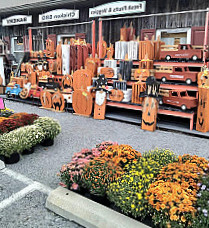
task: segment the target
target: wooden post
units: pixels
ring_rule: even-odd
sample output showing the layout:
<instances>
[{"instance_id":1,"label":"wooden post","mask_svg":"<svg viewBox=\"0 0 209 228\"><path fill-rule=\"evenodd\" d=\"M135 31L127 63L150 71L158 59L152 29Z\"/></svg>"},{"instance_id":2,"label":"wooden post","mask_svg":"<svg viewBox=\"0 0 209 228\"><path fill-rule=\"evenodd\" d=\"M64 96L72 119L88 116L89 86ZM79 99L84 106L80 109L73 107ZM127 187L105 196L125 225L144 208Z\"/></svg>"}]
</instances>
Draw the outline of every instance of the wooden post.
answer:
<instances>
[{"instance_id":1,"label":"wooden post","mask_svg":"<svg viewBox=\"0 0 209 228\"><path fill-rule=\"evenodd\" d=\"M95 20L93 20L92 27L92 57L95 58L96 47L95 46Z\"/></svg>"},{"instance_id":2,"label":"wooden post","mask_svg":"<svg viewBox=\"0 0 209 228\"><path fill-rule=\"evenodd\" d=\"M30 52L33 51L32 44L32 29L30 27L29 32L29 50Z\"/></svg>"},{"instance_id":3,"label":"wooden post","mask_svg":"<svg viewBox=\"0 0 209 228\"><path fill-rule=\"evenodd\" d=\"M102 19L100 19L99 24L99 59L103 58L102 57L102 39L103 41L102 34Z\"/></svg>"},{"instance_id":4,"label":"wooden post","mask_svg":"<svg viewBox=\"0 0 209 228\"><path fill-rule=\"evenodd\" d=\"M207 8L206 18L205 25L205 30L204 45L204 51L203 56L204 66L206 63L206 55L207 51L206 53L207 46L208 36L208 32L209 24L208 26L209 20L209 8Z\"/></svg>"}]
</instances>

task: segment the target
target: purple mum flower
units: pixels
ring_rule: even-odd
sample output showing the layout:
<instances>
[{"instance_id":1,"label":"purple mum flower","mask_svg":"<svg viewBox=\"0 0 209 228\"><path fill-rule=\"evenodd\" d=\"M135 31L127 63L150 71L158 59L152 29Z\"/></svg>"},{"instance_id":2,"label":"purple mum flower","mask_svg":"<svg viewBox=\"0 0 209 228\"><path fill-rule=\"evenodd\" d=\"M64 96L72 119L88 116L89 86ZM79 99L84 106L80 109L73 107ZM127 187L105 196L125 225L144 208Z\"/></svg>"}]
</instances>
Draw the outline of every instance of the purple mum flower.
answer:
<instances>
[{"instance_id":1,"label":"purple mum flower","mask_svg":"<svg viewBox=\"0 0 209 228\"><path fill-rule=\"evenodd\" d=\"M201 190L205 190L206 189L206 185L203 185L201 188Z\"/></svg>"}]
</instances>

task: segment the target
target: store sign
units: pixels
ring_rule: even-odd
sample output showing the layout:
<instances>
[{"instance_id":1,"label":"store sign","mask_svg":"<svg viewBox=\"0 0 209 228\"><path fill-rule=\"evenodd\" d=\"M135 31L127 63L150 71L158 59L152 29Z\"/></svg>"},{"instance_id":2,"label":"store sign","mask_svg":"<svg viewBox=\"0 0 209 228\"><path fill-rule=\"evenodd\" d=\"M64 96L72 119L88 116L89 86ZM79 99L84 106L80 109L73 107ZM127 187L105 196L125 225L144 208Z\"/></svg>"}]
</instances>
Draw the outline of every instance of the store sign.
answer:
<instances>
[{"instance_id":1,"label":"store sign","mask_svg":"<svg viewBox=\"0 0 209 228\"><path fill-rule=\"evenodd\" d=\"M79 19L79 10L73 10L63 9L59 9L57 10L53 10L46 13L42 14L39 15L39 23L50 22L55 21L68 20Z\"/></svg>"},{"instance_id":2,"label":"store sign","mask_svg":"<svg viewBox=\"0 0 209 228\"><path fill-rule=\"evenodd\" d=\"M101 17L115 15L124 14L128 14L145 12L146 6L146 1L116 1L118 2L109 3L98 6L94 8L90 8L89 11L89 17Z\"/></svg>"},{"instance_id":3,"label":"store sign","mask_svg":"<svg viewBox=\"0 0 209 228\"><path fill-rule=\"evenodd\" d=\"M32 22L32 16L22 15L14 15L16 16L12 16L2 20L2 26L10 26L24 24L31 24Z\"/></svg>"}]
</instances>

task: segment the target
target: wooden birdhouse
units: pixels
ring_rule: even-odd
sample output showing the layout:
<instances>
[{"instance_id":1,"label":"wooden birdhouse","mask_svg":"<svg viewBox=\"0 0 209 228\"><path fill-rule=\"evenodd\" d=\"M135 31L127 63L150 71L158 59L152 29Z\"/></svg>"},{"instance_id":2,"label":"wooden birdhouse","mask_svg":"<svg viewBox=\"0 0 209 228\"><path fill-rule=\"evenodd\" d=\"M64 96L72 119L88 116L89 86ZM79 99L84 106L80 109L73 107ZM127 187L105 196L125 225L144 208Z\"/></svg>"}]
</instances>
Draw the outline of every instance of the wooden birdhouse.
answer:
<instances>
[{"instance_id":1,"label":"wooden birdhouse","mask_svg":"<svg viewBox=\"0 0 209 228\"><path fill-rule=\"evenodd\" d=\"M46 56L50 58L54 58L55 46L54 41L50 40L52 39L47 39L46 42Z\"/></svg>"}]
</instances>

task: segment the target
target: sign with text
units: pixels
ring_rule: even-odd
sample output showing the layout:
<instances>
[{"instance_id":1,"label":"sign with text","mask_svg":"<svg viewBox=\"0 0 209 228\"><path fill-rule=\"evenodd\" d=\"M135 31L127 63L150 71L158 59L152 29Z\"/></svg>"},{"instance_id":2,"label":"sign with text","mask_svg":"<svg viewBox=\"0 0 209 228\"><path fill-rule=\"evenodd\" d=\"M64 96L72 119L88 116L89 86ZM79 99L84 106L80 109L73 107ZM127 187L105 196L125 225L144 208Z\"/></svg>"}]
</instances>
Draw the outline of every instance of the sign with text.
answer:
<instances>
[{"instance_id":1,"label":"sign with text","mask_svg":"<svg viewBox=\"0 0 209 228\"><path fill-rule=\"evenodd\" d=\"M116 1L118 2L109 3L105 4L92 8L89 9L89 17L101 17L114 15L127 14L138 13L145 12L146 6L146 1Z\"/></svg>"},{"instance_id":2,"label":"sign with text","mask_svg":"<svg viewBox=\"0 0 209 228\"><path fill-rule=\"evenodd\" d=\"M75 10L61 9L56 9L58 10L53 10L46 13L42 14L39 15L39 23L50 22L55 21L68 20L79 19L79 10Z\"/></svg>"},{"instance_id":3,"label":"sign with text","mask_svg":"<svg viewBox=\"0 0 209 228\"><path fill-rule=\"evenodd\" d=\"M14 16L13 16L6 18L2 20L2 26L10 26L24 24L31 24L32 22L32 17L30 14L29 16L25 15L16 15Z\"/></svg>"}]
</instances>

